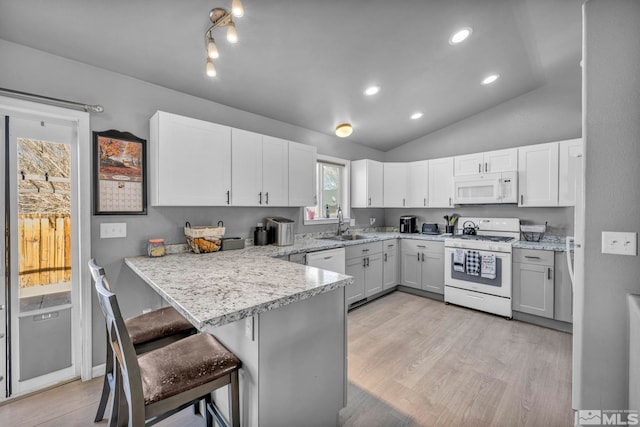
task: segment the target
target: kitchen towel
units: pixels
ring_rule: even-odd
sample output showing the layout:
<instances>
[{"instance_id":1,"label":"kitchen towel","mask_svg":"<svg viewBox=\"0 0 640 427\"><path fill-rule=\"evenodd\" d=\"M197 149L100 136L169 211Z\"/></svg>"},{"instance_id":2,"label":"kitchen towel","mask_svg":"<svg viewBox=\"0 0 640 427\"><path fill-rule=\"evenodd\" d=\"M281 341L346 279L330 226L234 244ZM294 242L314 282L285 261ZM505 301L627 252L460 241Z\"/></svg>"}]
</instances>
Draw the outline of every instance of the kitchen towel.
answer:
<instances>
[{"instance_id":1,"label":"kitchen towel","mask_svg":"<svg viewBox=\"0 0 640 427\"><path fill-rule=\"evenodd\" d=\"M479 276L481 268L481 259L480 254L476 251L466 251L466 274L474 276Z\"/></svg>"},{"instance_id":2,"label":"kitchen towel","mask_svg":"<svg viewBox=\"0 0 640 427\"><path fill-rule=\"evenodd\" d=\"M465 253L464 251L460 249L456 249L453 255L453 267L454 271L460 272L463 273L465 272Z\"/></svg>"},{"instance_id":3,"label":"kitchen towel","mask_svg":"<svg viewBox=\"0 0 640 427\"><path fill-rule=\"evenodd\" d=\"M481 277L489 279L496 279L496 259L495 254L482 254L481 273Z\"/></svg>"}]
</instances>

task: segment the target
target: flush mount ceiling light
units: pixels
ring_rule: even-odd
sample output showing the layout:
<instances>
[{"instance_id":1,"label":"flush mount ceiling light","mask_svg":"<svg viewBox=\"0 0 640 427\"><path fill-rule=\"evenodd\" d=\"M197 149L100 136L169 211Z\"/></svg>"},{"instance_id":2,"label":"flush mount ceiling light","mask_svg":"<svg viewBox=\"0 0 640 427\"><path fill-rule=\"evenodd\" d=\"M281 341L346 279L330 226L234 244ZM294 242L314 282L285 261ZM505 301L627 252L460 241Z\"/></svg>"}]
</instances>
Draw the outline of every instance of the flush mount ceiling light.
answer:
<instances>
[{"instance_id":1,"label":"flush mount ceiling light","mask_svg":"<svg viewBox=\"0 0 640 427\"><path fill-rule=\"evenodd\" d=\"M209 17L212 24L205 33L205 45L207 53L206 72L208 76L213 77L217 75L212 59L219 58L219 52L213 36L214 29L221 27L228 27L227 32L227 40L234 44L238 42L238 36L233 19L234 17L239 18L245 15L241 0L233 0L230 12L221 8L215 8L210 11Z\"/></svg>"},{"instance_id":2,"label":"flush mount ceiling light","mask_svg":"<svg viewBox=\"0 0 640 427\"><path fill-rule=\"evenodd\" d=\"M500 76L499 74L492 74L483 79L481 83L483 85L487 85L492 83L496 81Z\"/></svg>"},{"instance_id":3,"label":"flush mount ceiling light","mask_svg":"<svg viewBox=\"0 0 640 427\"><path fill-rule=\"evenodd\" d=\"M422 112L414 112L410 117L411 119L416 120L424 116Z\"/></svg>"},{"instance_id":4,"label":"flush mount ceiling light","mask_svg":"<svg viewBox=\"0 0 640 427\"><path fill-rule=\"evenodd\" d=\"M351 135L353 131L352 125L348 123L344 123L337 126L335 132L337 136L341 138L345 138Z\"/></svg>"},{"instance_id":5,"label":"flush mount ceiling light","mask_svg":"<svg viewBox=\"0 0 640 427\"><path fill-rule=\"evenodd\" d=\"M374 85L374 86L367 87L364 92L365 95L370 96L377 94L380 90L380 86L378 86Z\"/></svg>"},{"instance_id":6,"label":"flush mount ceiling light","mask_svg":"<svg viewBox=\"0 0 640 427\"><path fill-rule=\"evenodd\" d=\"M472 33L472 28L470 27L465 27L452 35L449 40L449 43L453 45L456 44L460 43L469 37Z\"/></svg>"}]
</instances>

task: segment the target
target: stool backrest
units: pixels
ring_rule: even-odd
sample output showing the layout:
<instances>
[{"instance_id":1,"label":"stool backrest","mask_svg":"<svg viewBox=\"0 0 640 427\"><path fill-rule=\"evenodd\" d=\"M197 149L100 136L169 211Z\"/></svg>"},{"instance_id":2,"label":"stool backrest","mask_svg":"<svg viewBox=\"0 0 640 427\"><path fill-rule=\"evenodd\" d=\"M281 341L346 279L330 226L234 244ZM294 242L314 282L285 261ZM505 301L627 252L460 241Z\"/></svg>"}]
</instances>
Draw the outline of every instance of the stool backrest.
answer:
<instances>
[{"instance_id":1,"label":"stool backrest","mask_svg":"<svg viewBox=\"0 0 640 427\"><path fill-rule=\"evenodd\" d=\"M144 415L144 401L141 377L136 352L129 335L117 301L116 295L109 290L107 280L105 276L98 276L95 284L98 300L106 322L107 338L112 349L119 368L118 377L122 379L119 380L127 400L130 412L129 417L133 416L132 411L137 411L141 410Z\"/></svg>"},{"instance_id":2,"label":"stool backrest","mask_svg":"<svg viewBox=\"0 0 640 427\"><path fill-rule=\"evenodd\" d=\"M95 259L91 258L88 263L92 277L94 281L97 281L99 277L106 277L105 273L104 268L96 264ZM107 289L109 289L108 285L107 284Z\"/></svg>"}]
</instances>

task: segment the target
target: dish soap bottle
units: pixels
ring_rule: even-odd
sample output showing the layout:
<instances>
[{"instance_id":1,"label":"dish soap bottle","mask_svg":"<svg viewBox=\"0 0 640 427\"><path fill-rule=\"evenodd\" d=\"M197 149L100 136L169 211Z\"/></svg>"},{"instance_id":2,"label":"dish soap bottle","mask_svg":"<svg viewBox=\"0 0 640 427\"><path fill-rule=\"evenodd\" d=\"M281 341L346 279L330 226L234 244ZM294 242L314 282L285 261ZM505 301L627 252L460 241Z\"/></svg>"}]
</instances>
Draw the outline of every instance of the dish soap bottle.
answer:
<instances>
[{"instance_id":1,"label":"dish soap bottle","mask_svg":"<svg viewBox=\"0 0 640 427\"><path fill-rule=\"evenodd\" d=\"M330 216L329 205L327 204L325 208L325 216L326 218L330 218Z\"/></svg>"}]
</instances>

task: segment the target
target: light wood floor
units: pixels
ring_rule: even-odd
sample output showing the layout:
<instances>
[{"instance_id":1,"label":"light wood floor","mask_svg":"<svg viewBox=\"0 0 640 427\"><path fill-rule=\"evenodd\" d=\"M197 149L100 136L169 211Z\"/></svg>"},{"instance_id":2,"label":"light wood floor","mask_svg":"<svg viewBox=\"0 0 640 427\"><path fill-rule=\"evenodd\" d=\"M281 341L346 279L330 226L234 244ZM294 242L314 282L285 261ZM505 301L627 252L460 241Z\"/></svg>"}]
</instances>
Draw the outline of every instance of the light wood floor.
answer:
<instances>
[{"instance_id":1,"label":"light wood floor","mask_svg":"<svg viewBox=\"0 0 640 427\"><path fill-rule=\"evenodd\" d=\"M349 313L349 377L348 406L339 414L342 426L445 426L494 427L528 426L560 427L573 425L571 406L571 335L458 307L396 291ZM0 426L20 427L25 426L92 426L102 383L100 378L84 383L77 381L0 407ZM188 409L157 425L183 427L202 426L202 421Z\"/></svg>"}]
</instances>

